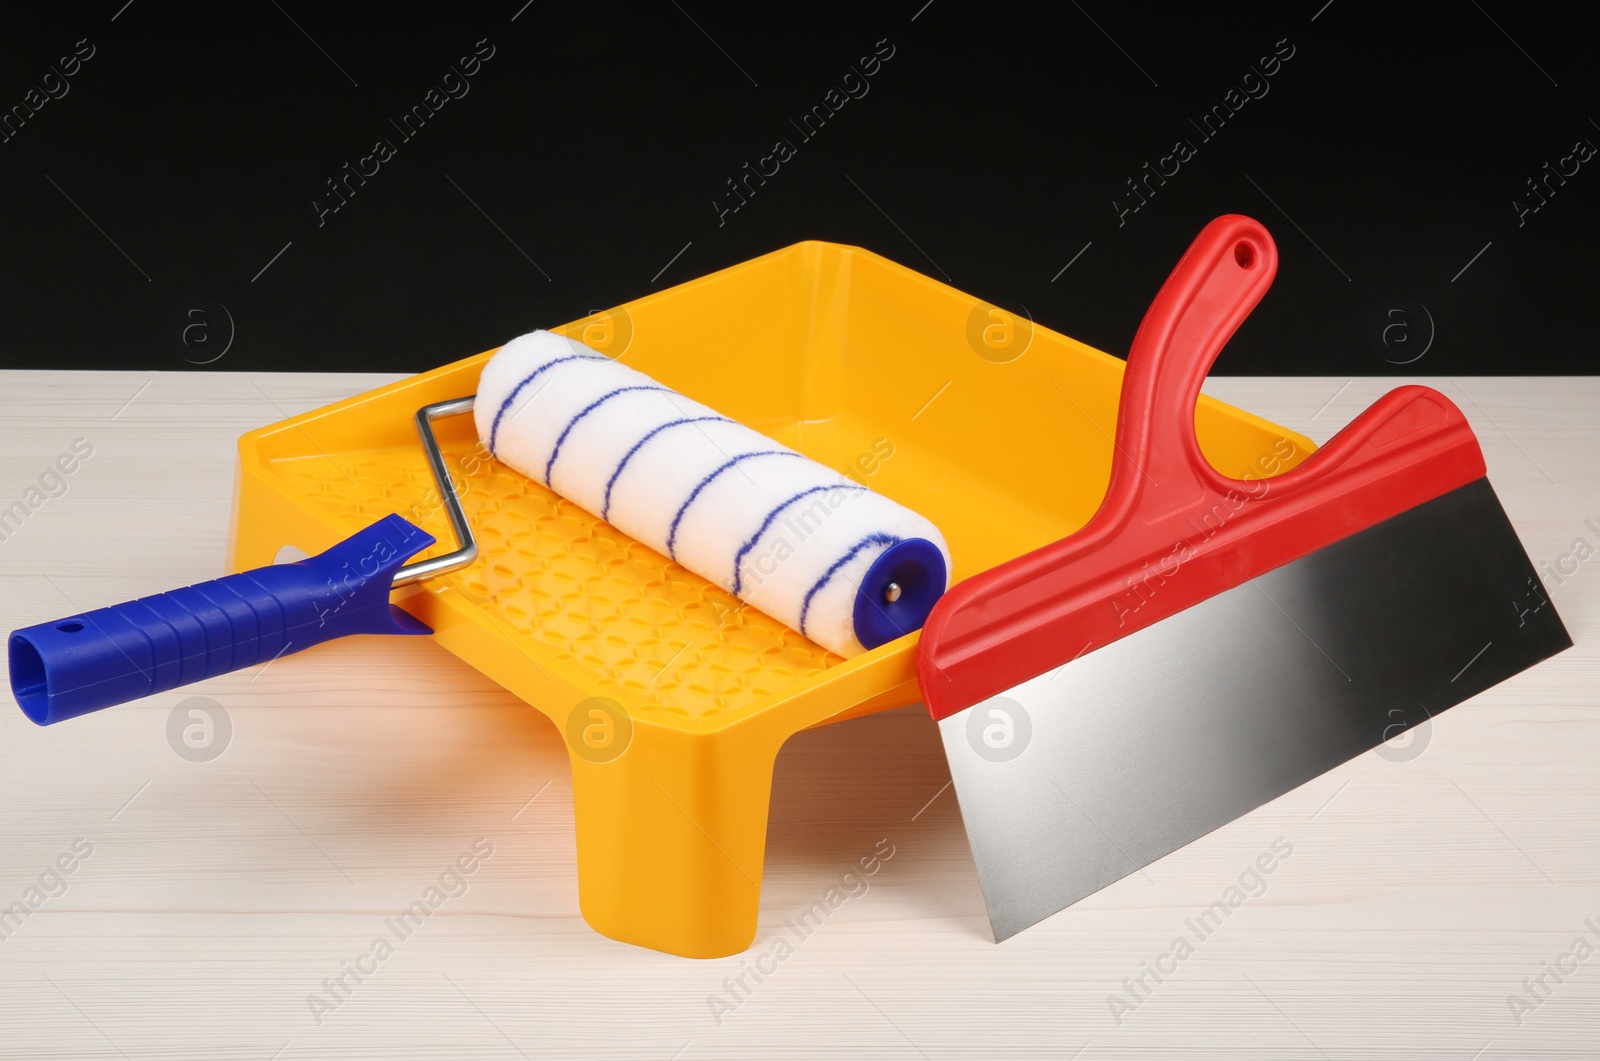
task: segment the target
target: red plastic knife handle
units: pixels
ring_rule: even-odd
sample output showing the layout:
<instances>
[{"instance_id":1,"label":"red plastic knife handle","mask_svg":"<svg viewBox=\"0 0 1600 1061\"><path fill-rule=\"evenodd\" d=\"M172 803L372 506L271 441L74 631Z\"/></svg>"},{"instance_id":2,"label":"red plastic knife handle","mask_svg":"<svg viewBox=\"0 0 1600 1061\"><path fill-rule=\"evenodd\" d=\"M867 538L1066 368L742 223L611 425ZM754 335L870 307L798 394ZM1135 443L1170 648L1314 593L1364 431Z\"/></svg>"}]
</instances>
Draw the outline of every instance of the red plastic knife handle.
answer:
<instances>
[{"instance_id":1,"label":"red plastic knife handle","mask_svg":"<svg viewBox=\"0 0 1600 1061\"><path fill-rule=\"evenodd\" d=\"M1072 535L968 579L946 592L921 631L917 676L929 711L937 721L1255 577L1480 478L1486 473L1476 438L1456 405L1431 388L1407 385L1385 395L1297 468L1273 477L1239 480L1220 474L1202 455L1194 431L1195 408L1204 377L1223 346L1270 286L1277 264L1276 246L1263 226L1248 217L1227 214L1206 226L1163 284L1133 340L1123 381L1109 488L1093 519Z\"/></svg>"}]
</instances>

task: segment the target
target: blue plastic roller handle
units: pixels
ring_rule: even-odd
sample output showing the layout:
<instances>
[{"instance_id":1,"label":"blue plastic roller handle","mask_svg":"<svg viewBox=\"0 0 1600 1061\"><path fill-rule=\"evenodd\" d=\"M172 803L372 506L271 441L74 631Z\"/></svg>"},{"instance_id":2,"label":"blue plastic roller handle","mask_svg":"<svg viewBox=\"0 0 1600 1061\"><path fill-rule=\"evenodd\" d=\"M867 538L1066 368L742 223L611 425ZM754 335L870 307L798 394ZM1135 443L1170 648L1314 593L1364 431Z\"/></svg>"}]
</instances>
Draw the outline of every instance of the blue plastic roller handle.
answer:
<instances>
[{"instance_id":1,"label":"blue plastic roller handle","mask_svg":"<svg viewBox=\"0 0 1600 1061\"><path fill-rule=\"evenodd\" d=\"M26 715L38 725L46 725L265 662L350 634L430 634L431 629L389 602L394 574L413 555L436 542L433 537L398 515L390 515L313 558L236 573L219 579L13 631L9 640L10 680L14 696Z\"/></svg>"}]
</instances>

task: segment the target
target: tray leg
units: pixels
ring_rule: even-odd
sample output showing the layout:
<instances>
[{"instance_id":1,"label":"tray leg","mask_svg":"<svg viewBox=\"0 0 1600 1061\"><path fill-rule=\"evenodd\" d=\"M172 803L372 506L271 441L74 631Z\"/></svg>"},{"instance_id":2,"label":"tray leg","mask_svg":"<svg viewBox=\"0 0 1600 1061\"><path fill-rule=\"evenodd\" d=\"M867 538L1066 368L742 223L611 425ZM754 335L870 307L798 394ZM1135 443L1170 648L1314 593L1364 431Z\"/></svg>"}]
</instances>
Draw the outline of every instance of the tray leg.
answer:
<instances>
[{"instance_id":1,"label":"tray leg","mask_svg":"<svg viewBox=\"0 0 1600 1061\"><path fill-rule=\"evenodd\" d=\"M778 747L753 727L737 727L711 735L634 722L626 752L604 762L582 740L592 716L604 737L605 718L588 714L594 701L583 702L565 728L573 774L580 903L585 920L599 933L620 941L686 957L713 958L736 954L751 945L756 932L772 774Z\"/></svg>"}]
</instances>

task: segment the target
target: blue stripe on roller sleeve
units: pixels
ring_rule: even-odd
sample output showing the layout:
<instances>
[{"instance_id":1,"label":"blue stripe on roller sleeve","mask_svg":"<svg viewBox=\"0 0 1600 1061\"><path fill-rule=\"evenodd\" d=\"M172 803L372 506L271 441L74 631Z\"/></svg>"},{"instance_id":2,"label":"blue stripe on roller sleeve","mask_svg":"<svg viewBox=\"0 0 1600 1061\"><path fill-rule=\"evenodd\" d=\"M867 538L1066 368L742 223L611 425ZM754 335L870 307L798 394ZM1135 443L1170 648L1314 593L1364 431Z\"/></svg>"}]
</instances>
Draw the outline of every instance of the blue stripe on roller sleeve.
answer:
<instances>
[{"instance_id":1,"label":"blue stripe on roller sleeve","mask_svg":"<svg viewBox=\"0 0 1600 1061\"><path fill-rule=\"evenodd\" d=\"M842 567L866 549L876 545L894 546L903 540L898 536L884 532L875 532L866 536L853 546L824 573L808 591L804 597L799 622L799 632L806 637L806 623L810 605L814 597L832 578Z\"/></svg>"},{"instance_id":2,"label":"blue stripe on roller sleeve","mask_svg":"<svg viewBox=\"0 0 1600 1061\"><path fill-rule=\"evenodd\" d=\"M607 483L601 514L601 519L609 519L609 511L613 487L627 465L640 448L663 431L680 426L705 422L717 422L734 423L731 419L718 415L682 418L662 424L648 432L634 444L622 458Z\"/></svg>"},{"instance_id":3,"label":"blue stripe on roller sleeve","mask_svg":"<svg viewBox=\"0 0 1600 1061\"><path fill-rule=\"evenodd\" d=\"M547 370L562 363L578 360L595 360L604 361L611 360L601 355L570 354L552 359L531 372L515 386L503 401L492 423L489 445L491 455L495 454L499 428L511 405L521 391Z\"/></svg>"},{"instance_id":4,"label":"blue stripe on roller sleeve","mask_svg":"<svg viewBox=\"0 0 1600 1061\"><path fill-rule=\"evenodd\" d=\"M766 456L804 457L798 453L788 450L751 451L730 459L703 478L693 489L677 511L670 526L667 542L668 556L675 560L675 539L679 526L687 511L705 488L714 480L727 471L749 459Z\"/></svg>"},{"instance_id":5,"label":"blue stripe on roller sleeve","mask_svg":"<svg viewBox=\"0 0 1600 1061\"><path fill-rule=\"evenodd\" d=\"M601 405L613 398L625 393L639 391L650 391L672 393L668 389L659 385L634 385L617 388L602 395L572 417L559 436L553 448L544 473L544 484L550 487L553 471L553 467L568 436L577 424Z\"/></svg>"},{"instance_id":6,"label":"blue stripe on roller sleeve","mask_svg":"<svg viewBox=\"0 0 1600 1061\"><path fill-rule=\"evenodd\" d=\"M736 597L742 592L742 563L745 557L756 545L782 512L798 501L817 493L835 490L860 491L864 492L867 488L853 483L836 484L815 486L797 493L773 508L766 516L754 534L744 542L734 557L732 592Z\"/></svg>"}]
</instances>

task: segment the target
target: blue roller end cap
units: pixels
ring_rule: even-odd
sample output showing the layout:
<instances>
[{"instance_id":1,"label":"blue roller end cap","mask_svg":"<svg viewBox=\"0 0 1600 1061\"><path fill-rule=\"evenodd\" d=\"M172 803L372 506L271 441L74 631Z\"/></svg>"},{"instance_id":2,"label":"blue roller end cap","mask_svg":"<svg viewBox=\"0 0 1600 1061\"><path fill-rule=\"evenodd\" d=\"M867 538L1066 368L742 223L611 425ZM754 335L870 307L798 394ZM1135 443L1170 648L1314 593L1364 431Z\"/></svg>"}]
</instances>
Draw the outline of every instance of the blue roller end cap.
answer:
<instances>
[{"instance_id":1,"label":"blue roller end cap","mask_svg":"<svg viewBox=\"0 0 1600 1061\"><path fill-rule=\"evenodd\" d=\"M943 553L931 542L921 537L901 541L885 550L870 567L859 588L853 612L853 624L857 638L864 647L870 650L921 628L935 604L945 591L948 573Z\"/></svg>"}]
</instances>

